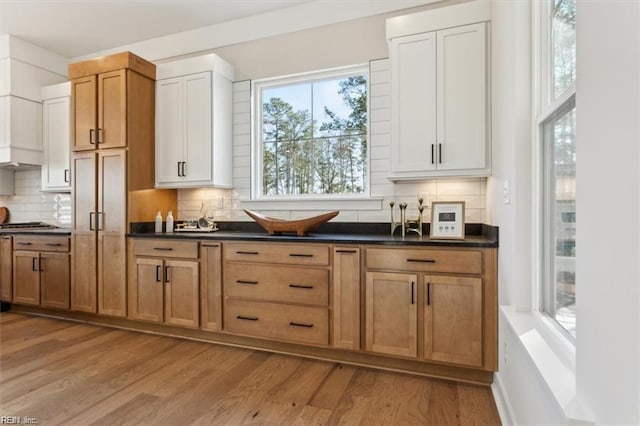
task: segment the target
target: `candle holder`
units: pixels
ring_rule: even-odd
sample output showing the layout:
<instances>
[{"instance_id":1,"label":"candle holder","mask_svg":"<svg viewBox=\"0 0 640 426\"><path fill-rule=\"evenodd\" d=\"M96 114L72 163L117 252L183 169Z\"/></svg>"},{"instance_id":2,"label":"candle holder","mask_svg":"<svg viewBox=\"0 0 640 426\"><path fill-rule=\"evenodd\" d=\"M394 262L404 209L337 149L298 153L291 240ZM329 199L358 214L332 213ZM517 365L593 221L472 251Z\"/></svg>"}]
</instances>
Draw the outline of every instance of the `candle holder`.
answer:
<instances>
[{"instance_id":1,"label":"candle holder","mask_svg":"<svg viewBox=\"0 0 640 426\"><path fill-rule=\"evenodd\" d=\"M396 229L401 228L401 234L404 238L409 233L413 232L422 237L422 227L423 221L422 217L424 209L423 202L424 202L423 198L418 198L418 209L419 213L417 218L414 220L406 219L406 212L407 204L403 202L399 204L400 214L400 221L396 223L394 216L394 211L395 201L389 201L391 220L390 225L391 235L394 235Z\"/></svg>"}]
</instances>

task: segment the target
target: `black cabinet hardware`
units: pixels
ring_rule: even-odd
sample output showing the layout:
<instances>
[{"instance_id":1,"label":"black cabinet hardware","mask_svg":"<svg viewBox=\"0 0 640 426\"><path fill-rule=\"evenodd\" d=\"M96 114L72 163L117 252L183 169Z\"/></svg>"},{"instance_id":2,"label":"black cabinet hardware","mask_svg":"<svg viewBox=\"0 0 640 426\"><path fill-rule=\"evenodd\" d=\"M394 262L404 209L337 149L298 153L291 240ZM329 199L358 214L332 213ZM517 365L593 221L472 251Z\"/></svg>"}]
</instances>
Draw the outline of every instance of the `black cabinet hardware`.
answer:
<instances>
[{"instance_id":1,"label":"black cabinet hardware","mask_svg":"<svg viewBox=\"0 0 640 426\"><path fill-rule=\"evenodd\" d=\"M313 286L311 285L292 284L289 284L290 289L291 288L308 289L313 289Z\"/></svg>"},{"instance_id":2,"label":"black cabinet hardware","mask_svg":"<svg viewBox=\"0 0 640 426\"><path fill-rule=\"evenodd\" d=\"M236 283L241 284L257 285L258 283L258 281L252 281L240 280L236 280Z\"/></svg>"},{"instance_id":3,"label":"black cabinet hardware","mask_svg":"<svg viewBox=\"0 0 640 426\"><path fill-rule=\"evenodd\" d=\"M104 142L101 137L103 132L103 130L102 128L98 128L97 131L97 143L100 144L104 143Z\"/></svg>"},{"instance_id":4,"label":"black cabinet hardware","mask_svg":"<svg viewBox=\"0 0 640 426\"><path fill-rule=\"evenodd\" d=\"M46 246L57 247L62 246L62 244L60 243L46 243Z\"/></svg>"},{"instance_id":5,"label":"black cabinet hardware","mask_svg":"<svg viewBox=\"0 0 640 426\"><path fill-rule=\"evenodd\" d=\"M221 245L217 244L203 244L200 246L205 247L218 247Z\"/></svg>"},{"instance_id":6,"label":"black cabinet hardware","mask_svg":"<svg viewBox=\"0 0 640 426\"><path fill-rule=\"evenodd\" d=\"M89 129L89 143L91 144L95 144L94 136L95 132L95 129Z\"/></svg>"},{"instance_id":7,"label":"black cabinet hardware","mask_svg":"<svg viewBox=\"0 0 640 426\"><path fill-rule=\"evenodd\" d=\"M238 315L236 318L242 320L254 321L258 321L259 318L257 317L251 317Z\"/></svg>"},{"instance_id":8,"label":"black cabinet hardware","mask_svg":"<svg viewBox=\"0 0 640 426\"><path fill-rule=\"evenodd\" d=\"M352 249L353 250L341 249L337 249L336 252L339 253L356 253L357 251L358 250Z\"/></svg>"},{"instance_id":9,"label":"black cabinet hardware","mask_svg":"<svg viewBox=\"0 0 640 426\"><path fill-rule=\"evenodd\" d=\"M154 247L154 250L161 251L171 251L174 249L170 247Z\"/></svg>"},{"instance_id":10,"label":"black cabinet hardware","mask_svg":"<svg viewBox=\"0 0 640 426\"><path fill-rule=\"evenodd\" d=\"M435 145L433 144L431 144L431 164L434 164L434 149Z\"/></svg>"},{"instance_id":11,"label":"black cabinet hardware","mask_svg":"<svg viewBox=\"0 0 640 426\"><path fill-rule=\"evenodd\" d=\"M65 183L69 183L70 181L70 171L69 169L65 169L64 172L64 181Z\"/></svg>"},{"instance_id":12,"label":"black cabinet hardware","mask_svg":"<svg viewBox=\"0 0 640 426\"><path fill-rule=\"evenodd\" d=\"M311 324L301 323L295 322L290 322L289 325L292 326L300 327L311 328L315 325Z\"/></svg>"},{"instance_id":13,"label":"black cabinet hardware","mask_svg":"<svg viewBox=\"0 0 640 426\"><path fill-rule=\"evenodd\" d=\"M407 258L406 261L409 262L428 263L435 263L436 261L432 259L423 259Z\"/></svg>"},{"instance_id":14,"label":"black cabinet hardware","mask_svg":"<svg viewBox=\"0 0 640 426\"><path fill-rule=\"evenodd\" d=\"M314 256L313 254L295 253L290 253L289 256L292 257L305 257L310 258Z\"/></svg>"},{"instance_id":15,"label":"black cabinet hardware","mask_svg":"<svg viewBox=\"0 0 640 426\"><path fill-rule=\"evenodd\" d=\"M160 275L160 271L161 267L162 266L158 265L156 267L156 282L160 282L161 280Z\"/></svg>"},{"instance_id":16,"label":"black cabinet hardware","mask_svg":"<svg viewBox=\"0 0 640 426\"><path fill-rule=\"evenodd\" d=\"M427 305L430 305L430 291L431 285L430 281L427 285Z\"/></svg>"},{"instance_id":17,"label":"black cabinet hardware","mask_svg":"<svg viewBox=\"0 0 640 426\"><path fill-rule=\"evenodd\" d=\"M165 283L170 283L170 273L169 275L170 270L170 266L165 266Z\"/></svg>"},{"instance_id":18,"label":"black cabinet hardware","mask_svg":"<svg viewBox=\"0 0 640 426\"><path fill-rule=\"evenodd\" d=\"M182 166L181 168L182 176L185 177L186 177L186 162L181 162Z\"/></svg>"},{"instance_id":19,"label":"black cabinet hardware","mask_svg":"<svg viewBox=\"0 0 640 426\"><path fill-rule=\"evenodd\" d=\"M442 164L442 143L438 144L438 148L439 164Z\"/></svg>"},{"instance_id":20,"label":"black cabinet hardware","mask_svg":"<svg viewBox=\"0 0 640 426\"><path fill-rule=\"evenodd\" d=\"M20 242L16 243L19 245L28 246L33 244L30 242Z\"/></svg>"},{"instance_id":21,"label":"black cabinet hardware","mask_svg":"<svg viewBox=\"0 0 640 426\"><path fill-rule=\"evenodd\" d=\"M249 255L257 255L260 253L253 251L236 251L236 254Z\"/></svg>"},{"instance_id":22,"label":"black cabinet hardware","mask_svg":"<svg viewBox=\"0 0 640 426\"><path fill-rule=\"evenodd\" d=\"M181 175L180 166L181 162L177 162L177 175L178 177L182 177Z\"/></svg>"},{"instance_id":23,"label":"black cabinet hardware","mask_svg":"<svg viewBox=\"0 0 640 426\"><path fill-rule=\"evenodd\" d=\"M415 302L414 294L415 286L415 282L412 281L411 284L411 304L413 305Z\"/></svg>"},{"instance_id":24,"label":"black cabinet hardware","mask_svg":"<svg viewBox=\"0 0 640 426\"><path fill-rule=\"evenodd\" d=\"M32 271L37 271L36 264L36 262L37 258L32 258Z\"/></svg>"}]
</instances>

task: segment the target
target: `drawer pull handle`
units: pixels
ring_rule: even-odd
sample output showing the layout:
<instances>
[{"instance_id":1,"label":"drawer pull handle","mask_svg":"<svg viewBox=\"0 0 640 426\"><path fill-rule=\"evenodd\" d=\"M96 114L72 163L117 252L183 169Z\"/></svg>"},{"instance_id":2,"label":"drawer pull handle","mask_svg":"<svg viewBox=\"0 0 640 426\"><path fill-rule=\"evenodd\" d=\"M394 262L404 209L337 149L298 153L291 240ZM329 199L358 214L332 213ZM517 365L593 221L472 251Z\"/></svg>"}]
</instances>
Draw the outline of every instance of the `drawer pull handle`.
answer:
<instances>
[{"instance_id":1,"label":"drawer pull handle","mask_svg":"<svg viewBox=\"0 0 640 426\"><path fill-rule=\"evenodd\" d=\"M290 322L289 325L292 326L300 327L311 328L315 325L311 324L301 323L294 322Z\"/></svg>"},{"instance_id":2,"label":"drawer pull handle","mask_svg":"<svg viewBox=\"0 0 640 426\"><path fill-rule=\"evenodd\" d=\"M414 290L415 286L415 282L412 281L411 284L411 304L413 305L415 303Z\"/></svg>"},{"instance_id":3,"label":"drawer pull handle","mask_svg":"<svg viewBox=\"0 0 640 426\"><path fill-rule=\"evenodd\" d=\"M202 244L202 247L218 247L221 245L217 244Z\"/></svg>"},{"instance_id":4,"label":"drawer pull handle","mask_svg":"<svg viewBox=\"0 0 640 426\"><path fill-rule=\"evenodd\" d=\"M61 246L64 244L58 243L46 243L46 246L57 247Z\"/></svg>"},{"instance_id":5,"label":"drawer pull handle","mask_svg":"<svg viewBox=\"0 0 640 426\"><path fill-rule=\"evenodd\" d=\"M236 251L236 254L249 255L257 255L260 253L253 251Z\"/></svg>"},{"instance_id":6,"label":"drawer pull handle","mask_svg":"<svg viewBox=\"0 0 640 426\"><path fill-rule=\"evenodd\" d=\"M337 249L336 252L339 253L355 253L358 251L354 249L353 250L341 249Z\"/></svg>"},{"instance_id":7,"label":"drawer pull handle","mask_svg":"<svg viewBox=\"0 0 640 426\"><path fill-rule=\"evenodd\" d=\"M156 282L161 282L160 273L161 265L156 265Z\"/></svg>"},{"instance_id":8,"label":"drawer pull handle","mask_svg":"<svg viewBox=\"0 0 640 426\"><path fill-rule=\"evenodd\" d=\"M258 283L258 281L252 281L240 280L236 280L236 283L241 284L257 285Z\"/></svg>"},{"instance_id":9,"label":"drawer pull handle","mask_svg":"<svg viewBox=\"0 0 640 426\"><path fill-rule=\"evenodd\" d=\"M16 244L21 245L28 246L33 244L30 242L19 242Z\"/></svg>"},{"instance_id":10,"label":"drawer pull handle","mask_svg":"<svg viewBox=\"0 0 640 426\"><path fill-rule=\"evenodd\" d=\"M258 321L259 318L257 317L251 317L238 315L236 318L242 320L254 321Z\"/></svg>"},{"instance_id":11,"label":"drawer pull handle","mask_svg":"<svg viewBox=\"0 0 640 426\"><path fill-rule=\"evenodd\" d=\"M292 257L305 257L310 258L314 256L313 254L295 253L290 253L289 256Z\"/></svg>"},{"instance_id":12,"label":"drawer pull handle","mask_svg":"<svg viewBox=\"0 0 640 426\"><path fill-rule=\"evenodd\" d=\"M431 295L430 297L431 290L430 292L431 287L431 283L429 282L427 285L427 305L431 305L430 304Z\"/></svg>"},{"instance_id":13,"label":"drawer pull handle","mask_svg":"<svg viewBox=\"0 0 640 426\"><path fill-rule=\"evenodd\" d=\"M289 284L289 287L292 288L309 289L313 289L313 286L311 285L292 284Z\"/></svg>"},{"instance_id":14,"label":"drawer pull handle","mask_svg":"<svg viewBox=\"0 0 640 426\"><path fill-rule=\"evenodd\" d=\"M171 251L174 249L170 247L154 247L154 250L161 251Z\"/></svg>"},{"instance_id":15,"label":"drawer pull handle","mask_svg":"<svg viewBox=\"0 0 640 426\"><path fill-rule=\"evenodd\" d=\"M429 263L434 263L437 262L433 259L421 259L409 258L405 261L410 262Z\"/></svg>"}]
</instances>

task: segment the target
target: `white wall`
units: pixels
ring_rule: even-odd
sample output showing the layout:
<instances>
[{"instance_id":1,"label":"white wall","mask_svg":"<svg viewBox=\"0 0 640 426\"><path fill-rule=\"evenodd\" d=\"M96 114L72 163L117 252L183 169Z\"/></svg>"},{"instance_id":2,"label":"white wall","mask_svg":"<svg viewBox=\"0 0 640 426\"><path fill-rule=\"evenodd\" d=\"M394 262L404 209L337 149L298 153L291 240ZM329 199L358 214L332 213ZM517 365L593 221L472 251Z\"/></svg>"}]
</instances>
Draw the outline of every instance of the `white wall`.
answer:
<instances>
[{"instance_id":1,"label":"white wall","mask_svg":"<svg viewBox=\"0 0 640 426\"><path fill-rule=\"evenodd\" d=\"M640 424L640 222L640 195L638 190L640 176L640 1L601 1L579 1L577 5L577 78L576 113L577 121L577 229L576 246L578 254L576 268L577 292L577 363L576 367L578 396L590 407L598 424Z\"/></svg>"},{"instance_id":2,"label":"white wall","mask_svg":"<svg viewBox=\"0 0 640 426\"><path fill-rule=\"evenodd\" d=\"M533 155L527 112L530 105L529 25L532 2L509 2L493 0L493 91L494 173L488 184L488 219L500 227L501 244L499 261L500 277L500 368L495 386L499 399L508 410L513 424L563 424L590 421L596 424L640 424L640 190L640 2L634 1L578 0L577 17L577 264L577 340L574 353L571 344L558 344L560 337L535 314L537 302L532 255L536 249L531 242L535 240L532 195L535 185L532 176ZM502 183L508 179L513 189L511 206L502 203ZM612 207L616 214L615 220L606 220L607 207Z\"/></svg>"}]
</instances>

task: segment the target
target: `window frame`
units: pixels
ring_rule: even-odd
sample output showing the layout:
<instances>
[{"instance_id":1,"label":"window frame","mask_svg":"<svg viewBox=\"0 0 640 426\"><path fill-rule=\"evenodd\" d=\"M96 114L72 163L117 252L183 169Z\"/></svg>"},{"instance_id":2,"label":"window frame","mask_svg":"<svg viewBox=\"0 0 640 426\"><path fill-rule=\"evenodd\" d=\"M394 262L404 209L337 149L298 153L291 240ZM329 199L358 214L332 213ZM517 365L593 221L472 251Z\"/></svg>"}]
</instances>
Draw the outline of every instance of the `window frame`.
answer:
<instances>
[{"instance_id":1,"label":"window frame","mask_svg":"<svg viewBox=\"0 0 640 426\"><path fill-rule=\"evenodd\" d=\"M371 127L370 112L371 72L369 63L333 68L254 80L251 83L251 201L278 203L279 202L286 203L302 201L370 200L371 178ZM269 195L262 194L263 178L263 149L261 137L262 133L262 89L267 88L320 81L352 76L356 75L367 75L367 150L365 162L366 169L364 190L360 193L330 194Z\"/></svg>"},{"instance_id":2,"label":"window frame","mask_svg":"<svg viewBox=\"0 0 640 426\"><path fill-rule=\"evenodd\" d=\"M547 309L549 296L557 291L555 279L551 280L548 262L548 248L555 246L555 239L551 240L550 230L547 224L556 220L552 217L553 210L548 206L555 200L544 196L549 195L545 175L551 172L551 165L546 160L545 155L551 141L545 133L547 124L569 112L576 106L576 80L558 96L554 96L553 75L552 17L554 0L533 2L534 30L532 39L533 67L532 89L533 98L532 137L534 149L534 206L536 206L534 217L533 241L535 262L534 277L535 286L532 297L534 310L547 319L546 323L550 324L569 343L575 347L576 338L556 320Z\"/></svg>"}]
</instances>

